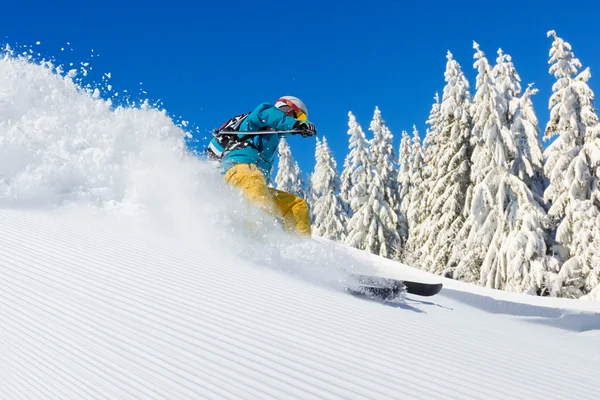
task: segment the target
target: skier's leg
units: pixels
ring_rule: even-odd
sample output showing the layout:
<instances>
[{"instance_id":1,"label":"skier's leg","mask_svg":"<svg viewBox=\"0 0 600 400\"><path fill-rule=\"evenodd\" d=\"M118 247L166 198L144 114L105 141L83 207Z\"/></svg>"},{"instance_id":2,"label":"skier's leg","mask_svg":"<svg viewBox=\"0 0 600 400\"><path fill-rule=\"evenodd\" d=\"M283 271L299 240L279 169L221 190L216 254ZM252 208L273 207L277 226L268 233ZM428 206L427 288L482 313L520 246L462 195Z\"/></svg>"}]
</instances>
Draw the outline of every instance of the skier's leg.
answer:
<instances>
[{"instance_id":1,"label":"skier's leg","mask_svg":"<svg viewBox=\"0 0 600 400\"><path fill-rule=\"evenodd\" d=\"M281 212L274 202L272 198L263 173L253 164L237 164L228 170L225 174L225 181L230 184L242 190L245 197L252 203L258 206L258 207L272 216L282 218Z\"/></svg>"},{"instance_id":2,"label":"skier's leg","mask_svg":"<svg viewBox=\"0 0 600 400\"><path fill-rule=\"evenodd\" d=\"M279 209L283 217L286 230L294 230L300 234L309 236L311 235L311 231L308 206L305 200L291 194L272 188L268 188L268 189L275 204Z\"/></svg>"}]
</instances>

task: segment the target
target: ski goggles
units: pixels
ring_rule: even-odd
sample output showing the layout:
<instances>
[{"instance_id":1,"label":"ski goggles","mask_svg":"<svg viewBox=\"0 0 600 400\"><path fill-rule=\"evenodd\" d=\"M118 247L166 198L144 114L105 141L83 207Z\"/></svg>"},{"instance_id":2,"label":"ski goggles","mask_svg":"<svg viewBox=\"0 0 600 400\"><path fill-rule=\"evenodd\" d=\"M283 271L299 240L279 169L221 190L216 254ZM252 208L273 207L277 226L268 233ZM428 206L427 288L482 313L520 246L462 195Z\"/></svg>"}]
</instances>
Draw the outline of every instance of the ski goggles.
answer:
<instances>
[{"instance_id":1,"label":"ski goggles","mask_svg":"<svg viewBox=\"0 0 600 400\"><path fill-rule=\"evenodd\" d=\"M282 99L289 108L293 111L295 118L295 119L303 121L303 120L307 120L307 116L306 113L292 102L286 99Z\"/></svg>"}]
</instances>

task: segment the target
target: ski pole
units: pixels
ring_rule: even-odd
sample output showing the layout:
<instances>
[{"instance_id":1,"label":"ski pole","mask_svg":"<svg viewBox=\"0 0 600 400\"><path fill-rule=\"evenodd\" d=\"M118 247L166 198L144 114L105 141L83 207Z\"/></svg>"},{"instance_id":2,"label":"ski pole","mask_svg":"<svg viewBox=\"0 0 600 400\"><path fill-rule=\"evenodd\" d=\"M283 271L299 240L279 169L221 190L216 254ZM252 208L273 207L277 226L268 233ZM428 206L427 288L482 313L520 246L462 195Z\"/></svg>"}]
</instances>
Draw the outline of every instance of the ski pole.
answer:
<instances>
[{"instance_id":1,"label":"ski pole","mask_svg":"<svg viewBox=\"0 0 600 400\"><path fill-rule=\"evenodd\" d=\"M223 131L216 133L219 134L235 134L249 135L253 135L282 134L301 134L306 132L299 130L280 130L278 131L256 131L252 132L230 131Z\"/></svg>"}]
</instances>

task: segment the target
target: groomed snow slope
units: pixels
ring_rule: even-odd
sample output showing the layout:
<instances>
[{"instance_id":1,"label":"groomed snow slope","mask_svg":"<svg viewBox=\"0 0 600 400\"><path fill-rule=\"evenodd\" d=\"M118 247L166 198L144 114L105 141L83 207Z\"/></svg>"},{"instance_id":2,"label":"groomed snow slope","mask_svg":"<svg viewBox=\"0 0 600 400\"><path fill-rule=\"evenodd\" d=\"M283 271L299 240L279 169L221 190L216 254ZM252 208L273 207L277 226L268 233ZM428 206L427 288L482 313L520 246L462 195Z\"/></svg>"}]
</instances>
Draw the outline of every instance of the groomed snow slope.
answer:
<instances>
[{"instance_id":1,"label":"groomed snow slope","mask_svg":"<svg viewBox=\"0 0 600 400\"><path fill-rule=\"evenodd\" d=\"M575 332L522 320L509 314L495 314L461 302L454 294L423 298L409 295L405 304L383 304L354 297L330 285L317 283L237 258L219 257L204 249L189 247L152 234L120 229L117 224L87 219L77 221L48 213L2 210L0 238L0 399L163 398L382 398L597 399L599 390L600 344L598 331ZM294 245L305 251L324 245L299 241ZM599 315L577 315L597 323ZM560 310L551 308L558 319Z\"/></svg>"},{"instance_id":2,"label":"groomed snow slope","mask_svg":"<svg viewBox=\"0 0 600 400\"><path fill-rule=\"evenodd\" d=\"M598 399L600 391L600 305L498 292L447 280L440 295L428 299L409 295L404 304L384 304L354 297L344 291L346 271L437 280L424 272L332 243L290 237L271 227L263 216L251 213L238 193L226 186L214 168L185 152L184 133L166 114L148 105L116 107L96 91L86 91L73 79L77 71L62 74L53 64L40 64L7 52L0 60L0 399L126 399L273 398L572 399Z\"/></svg>"}]
</instances>

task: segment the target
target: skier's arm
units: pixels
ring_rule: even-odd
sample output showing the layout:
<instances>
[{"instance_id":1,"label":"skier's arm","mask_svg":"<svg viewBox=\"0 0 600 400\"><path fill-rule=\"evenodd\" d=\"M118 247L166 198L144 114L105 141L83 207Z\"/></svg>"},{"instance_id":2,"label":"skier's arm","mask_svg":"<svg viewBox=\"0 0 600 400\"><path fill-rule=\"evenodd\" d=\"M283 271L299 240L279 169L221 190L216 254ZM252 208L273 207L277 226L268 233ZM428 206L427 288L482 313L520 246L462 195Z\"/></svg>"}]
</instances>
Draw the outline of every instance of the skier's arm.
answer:
<instances>
[{"instance_id":1,"label":"skier's arm","mask_svg":"<svg viewBox=\"0 0 600 400\"><path fill-rule=\"evenodd\" d=\"M282 111L275 107L270 105L261 105L250 114L247 118L249 123L259 127L261 129L269 127L278 130L292 130L297 121L296 119L285 115Z\"/></svg>"}]
</instances>

